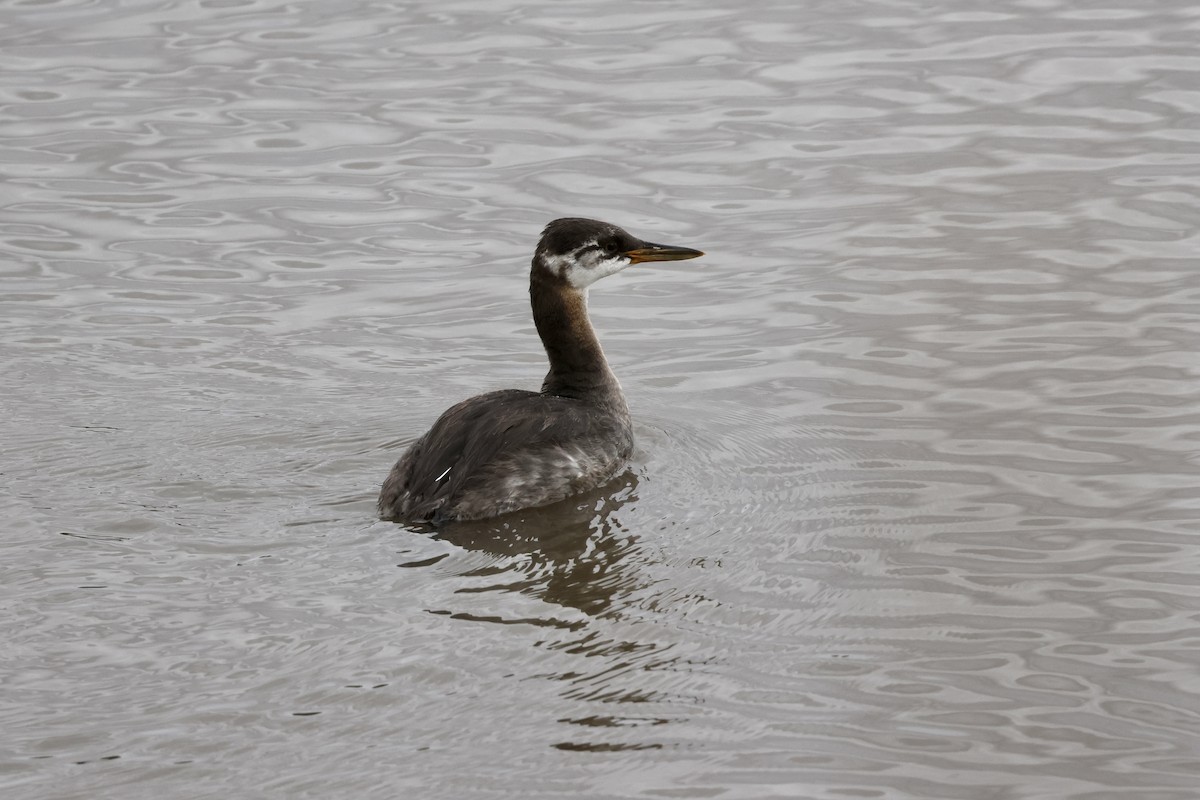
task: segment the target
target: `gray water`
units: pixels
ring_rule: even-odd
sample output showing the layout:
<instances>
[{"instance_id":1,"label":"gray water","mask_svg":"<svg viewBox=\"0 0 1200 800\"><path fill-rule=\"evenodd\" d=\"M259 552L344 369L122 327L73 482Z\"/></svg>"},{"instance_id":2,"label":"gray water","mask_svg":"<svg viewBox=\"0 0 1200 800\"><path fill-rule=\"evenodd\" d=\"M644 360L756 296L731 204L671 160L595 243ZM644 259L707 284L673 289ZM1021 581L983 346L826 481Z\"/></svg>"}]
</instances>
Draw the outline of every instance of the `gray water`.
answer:
<instances>
[{"instance_id":1,"label":"gray water","mask_svg":"<svg viewBox=\"0 0 1200 800\"><path fill-rule=\"evenodd\" d=\"M1200 797L1200 273L1200 7L1188 2L633 2L145 0L25 0L0 5L0 513L0 793L6 798L789 798L1178 800ZM542 224L559 215L599 216L644 237L707 250L705 259L629 270L592 290L592 315L635 414L638 450L627 476L571 505L435 534L377 521L373 497L391 462L448 404L488 388L538 386L545 364L526 307L527 263Z\"/></svg>"}]
</instances>

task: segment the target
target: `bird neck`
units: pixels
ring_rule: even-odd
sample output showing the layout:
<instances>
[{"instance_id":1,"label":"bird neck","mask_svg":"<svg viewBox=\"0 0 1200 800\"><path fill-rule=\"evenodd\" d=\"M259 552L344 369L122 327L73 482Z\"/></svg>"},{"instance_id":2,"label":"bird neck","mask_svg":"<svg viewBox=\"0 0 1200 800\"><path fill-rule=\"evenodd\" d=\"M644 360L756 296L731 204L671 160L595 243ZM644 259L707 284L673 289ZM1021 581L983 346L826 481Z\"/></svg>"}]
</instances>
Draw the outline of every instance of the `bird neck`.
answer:
<instances>
[{"instance_id":1,"label":"bird neck","mask_svg":"<svg viewBox=\"0 0 1200 800\"><path fill-rule=\"evenodd\" d=\"M541 388L542 394L624 403L619 383L609 367L588 315L586 290L576 288L560 277L545 273L535 267L531 275L530 294L534 322L551 365Z\"/></svg>"}]
</instances>

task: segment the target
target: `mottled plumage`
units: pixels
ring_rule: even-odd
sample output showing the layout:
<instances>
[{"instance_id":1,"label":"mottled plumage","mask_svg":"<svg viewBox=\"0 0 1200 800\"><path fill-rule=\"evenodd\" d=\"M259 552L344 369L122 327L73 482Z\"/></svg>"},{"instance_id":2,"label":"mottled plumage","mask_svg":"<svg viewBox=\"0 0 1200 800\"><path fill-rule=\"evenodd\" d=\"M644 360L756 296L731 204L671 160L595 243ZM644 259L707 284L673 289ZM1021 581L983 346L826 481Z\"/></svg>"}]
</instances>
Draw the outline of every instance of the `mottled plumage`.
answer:
<instances>
[{"instance_id":1,"label":"mottled plumage","mask_svg":"<svg viewBox=\"0 0 1200 800\"><path fill-rule=\"evenodd\" d=\"M586 289L593 281L640 261L677 260L702 255L697 250L644 243L614 225L569 217L547 225L532 262L530 292L534 320L551 365L540 392L502 390L473 397L450 408L398 461L383 484L379 500L380 516L401 521L442 523L449 520L487 518L523 508L546 505L600 485L622 471L633 444L630 416L619 384L609 368L586 313Z\"/></svg>"}]
</instances>

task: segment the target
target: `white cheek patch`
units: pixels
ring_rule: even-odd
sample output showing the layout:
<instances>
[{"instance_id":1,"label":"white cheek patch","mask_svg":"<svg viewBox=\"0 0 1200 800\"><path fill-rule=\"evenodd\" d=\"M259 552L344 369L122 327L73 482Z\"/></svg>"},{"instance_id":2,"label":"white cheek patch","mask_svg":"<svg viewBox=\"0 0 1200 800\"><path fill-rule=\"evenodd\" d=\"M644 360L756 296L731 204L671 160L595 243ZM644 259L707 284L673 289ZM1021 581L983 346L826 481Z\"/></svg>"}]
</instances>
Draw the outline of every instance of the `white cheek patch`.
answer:
<instances>
[{"instance_id":1,"label":"white cheek patch","mask_svg":"<svg viewBox=\"0 0 1200 800\"><path fill-rule=\"evenodd\" d=\"M542 257L544 265L554 274L561 277L568 268L573 262L569 255L547 255Z\"/></svg>"},{"instance_id":2,"label":"white cheek patch","mask_svg":"<svg viewBox=\"0 0 1200 800\"><path fill-rule=\"evenodd\" d=\"M572 266L576 264L580 253L584 252L585 258L593 252L590 248L595 248L597 242L591 239L570 253L562 255L550 255L544 256L544 264L557 276L570 278L567 274Z\"/></svg>"},{"instance_id":3,"label":"white cheek patch","mask_svg":"<svg viewBox=\"0 0 1200 800\"><path fill-rule=\"evenodd\" d=\"M570 285L577 289L582 289L602 278L620 271L629 266L632 262L627 256L621 255L613 257L606 257L598 252L589 252L584 256L583 263L572 262L564 276Z\"/></svg>"},{"instance_id":4,"label":"white cheek patch","mask_svg":"<svg viewBox=\"0 0 1200 800\"><path fill-rule=\"evenodd\" d=\"M622 270L632 263L626 255L608 256L597 245L595 240L583 243L568 255L542 255L544 265L554 274L565 279L574 288L582 290L597 280Z\"/></svg>"}]
</instances>

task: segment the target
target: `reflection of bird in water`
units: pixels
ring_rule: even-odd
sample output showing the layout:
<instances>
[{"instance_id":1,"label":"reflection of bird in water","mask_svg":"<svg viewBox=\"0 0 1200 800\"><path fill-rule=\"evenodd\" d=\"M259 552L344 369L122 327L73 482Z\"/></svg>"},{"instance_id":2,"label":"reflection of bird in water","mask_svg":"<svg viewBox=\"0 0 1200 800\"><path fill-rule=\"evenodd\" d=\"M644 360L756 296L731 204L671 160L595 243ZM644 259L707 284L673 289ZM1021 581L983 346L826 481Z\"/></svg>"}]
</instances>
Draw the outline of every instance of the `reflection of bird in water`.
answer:
<instances>
[{"instance_id":1,"label":"reflection of bird in water","mask_svg":"<svg viewBox=\"0 0 1200 800\"><path fill-rule=\"evenodd\" d=\"M586 294L589 284L638 262L692 259L703 254L699 250L644 242L615 226L594 220L566 218L553 221L544 230L533 259L530 284L533 318L551 365L540 392L504 390L478 395L453 406L398 460L383 485L378 504L381 517L408 522L440 522L489 518L523 508L546 505L602 485L622 470L632 450L631 420L621 387L608 365L587 315Z\"/></svg>"},{"instance_id":2,"label":"reflection of bird in water","mask_svg":"<svg viewBox=\"0 0 1200 800\"><path fill-rule=\"evenodd\" d=\"M531 595L553 605L576 609L591 617L602 617L623 607L629 599L648 584L639 567L648 554L643 552L637 537L619 521L622 507L637 501L637 474L627 470L609 483L580 495L550 511L530 508L495 519L466 521L439 529L436 538L465 550L487 553L501 560L470 574L494 576L500 581L493 589ZM574 629L583 623L562 623L549 614L538 623ZM428 562L417 562L411 566L424 566Z\"/></svg>"}]
</instances>

